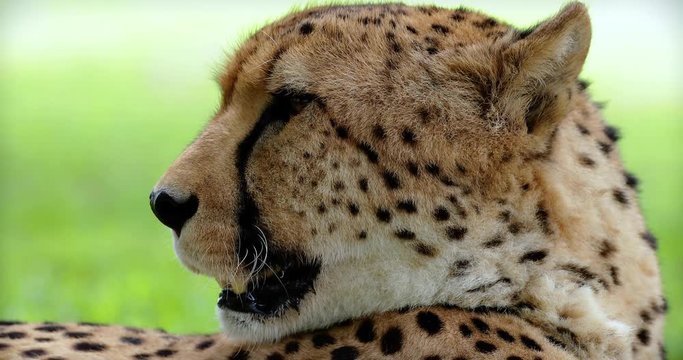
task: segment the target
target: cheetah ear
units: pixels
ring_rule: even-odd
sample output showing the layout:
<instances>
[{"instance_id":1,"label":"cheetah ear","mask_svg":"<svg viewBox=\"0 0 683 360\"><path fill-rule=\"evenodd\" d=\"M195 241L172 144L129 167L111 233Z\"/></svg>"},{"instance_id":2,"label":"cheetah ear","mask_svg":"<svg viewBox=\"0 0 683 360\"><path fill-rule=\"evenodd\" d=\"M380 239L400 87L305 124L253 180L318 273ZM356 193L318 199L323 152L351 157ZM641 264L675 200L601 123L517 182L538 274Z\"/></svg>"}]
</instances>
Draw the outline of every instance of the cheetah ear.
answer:
<instances>
[{"instance_id":1,"label":"cheetah ear","mask_svg":"<svg viewBox=\"0 0 683 360\"><path fill-rule=\"evenodd\" d=\"M591 36L591 27L587 9L583 4L575 2L569 4L554 17L541 23L533 29L520 33L520 38L503 51L503 60L510 69L512 75L507 98L512 103L506 104L515 119L523 118L527 133L544 135L553 132L558 122L566 115L572 94L576 86L578 76L584 64L589 48Z\"/></svg>"}]
</instances>

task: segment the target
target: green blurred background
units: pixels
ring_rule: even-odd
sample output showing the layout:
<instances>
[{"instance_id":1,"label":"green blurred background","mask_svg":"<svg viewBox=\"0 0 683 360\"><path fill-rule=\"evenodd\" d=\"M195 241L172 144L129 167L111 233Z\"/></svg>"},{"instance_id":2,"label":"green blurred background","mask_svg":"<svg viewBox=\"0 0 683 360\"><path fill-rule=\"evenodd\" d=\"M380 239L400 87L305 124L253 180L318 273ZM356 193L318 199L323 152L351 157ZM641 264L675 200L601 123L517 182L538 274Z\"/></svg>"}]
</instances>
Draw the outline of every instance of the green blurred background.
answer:
<instances>
[{"instance_id":1,"label":"green blurred background","mask_svg":"<svg viewBox=\"0 0 683 360\"><path fill-rule=\"evenodd\" d=\"M164 328L173 332L217 332L214 307L219 287L211 280L189 274L174 257L169 230L160 225L149 211L147 195L158 177L200 130L218 105L219 93L213 78L225 57L248 32L288 11L296 1L254 1L241 3L226 1L179 2L171 1L16 1L0 1L0 236L0 319L69 321L79 320ZM596 100L606 102L606 119L621 128L624 138L621 144L625 163L642 181L642 207L653 232L660 238L659 254L671 310L667 326L667 346L671 360L683 357L683 291L683 221L683 176L682 33L683 8L676 0L642 1L587 1L594 23L594 42L584 73ZM471 1L436 1L442 6L468 5L521 26L530 25L556 12L564 1Z\"/></svg>"}]
</instances>

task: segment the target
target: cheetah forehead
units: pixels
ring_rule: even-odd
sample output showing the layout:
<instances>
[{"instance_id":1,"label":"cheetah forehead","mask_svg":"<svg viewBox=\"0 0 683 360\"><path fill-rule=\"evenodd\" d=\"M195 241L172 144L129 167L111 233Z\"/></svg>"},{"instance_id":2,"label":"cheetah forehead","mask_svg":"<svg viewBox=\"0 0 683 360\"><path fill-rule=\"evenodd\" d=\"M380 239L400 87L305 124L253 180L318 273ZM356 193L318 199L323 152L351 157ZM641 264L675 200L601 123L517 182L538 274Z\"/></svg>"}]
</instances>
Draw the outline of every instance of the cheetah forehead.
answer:
<instances>
[{"instance_id":1,"label":"cheetah forehead","mask_svg":"<svg viewBox=\"0 0 683 360\"><path fill-rule=\"evenodd\" d=\"M382 64L384 74L406 64L430 69L432 77L445 77L449 71L453 80L453 69L448 69L446 60L469 48L487 48L499 46L523 33L502 22L481 13L462 8L451 10L446 10L434 7L409 7L401 5L367 5L363 6L323 6L292 14L259 30L242 45L220 77L225 104L231 101L236 80L246 76L248 83L264 85L270 91L285 88L294 91L312 91L321 88L329 91L340 86L361 83L378 82L367 69L377 70L372 64ZM409 79L409 69L397 73Z\"/></svg>"}]
</instances>

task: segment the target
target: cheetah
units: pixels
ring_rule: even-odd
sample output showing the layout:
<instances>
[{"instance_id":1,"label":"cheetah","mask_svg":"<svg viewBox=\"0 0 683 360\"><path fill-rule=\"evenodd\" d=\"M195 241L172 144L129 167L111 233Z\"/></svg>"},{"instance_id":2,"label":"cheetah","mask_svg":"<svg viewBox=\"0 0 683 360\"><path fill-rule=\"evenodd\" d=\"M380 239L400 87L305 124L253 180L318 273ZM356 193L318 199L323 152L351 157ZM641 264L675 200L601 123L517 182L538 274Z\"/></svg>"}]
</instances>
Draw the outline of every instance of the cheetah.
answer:
<instances>
[{"instance_id":1,"label":"cheetah","mask_svg":"<svg viewBox=\"0 0 683 360\"><path fill-rule=\"evenodd\" d=\"M616 144L619 132L606 124L579 77L589 49L591 29L586 6L572 2L553 17L523 31L483 14L462 8L414 7L399 4L324 6L293 13L253 34L238 50L219 78L222 95L221 106L202 132L161 177L149 198L156 217L172 230L176 254L188 270L214 278L222 288L217 306L223 332L214 335L174 336L160 331L90 324L44 324L0 323L0 358L81 359L380 359L663 359L662 328L667 305L662 293L654 236L647 229L639 209L636 178L624 170Z\"/></svg>"}]
</instances>

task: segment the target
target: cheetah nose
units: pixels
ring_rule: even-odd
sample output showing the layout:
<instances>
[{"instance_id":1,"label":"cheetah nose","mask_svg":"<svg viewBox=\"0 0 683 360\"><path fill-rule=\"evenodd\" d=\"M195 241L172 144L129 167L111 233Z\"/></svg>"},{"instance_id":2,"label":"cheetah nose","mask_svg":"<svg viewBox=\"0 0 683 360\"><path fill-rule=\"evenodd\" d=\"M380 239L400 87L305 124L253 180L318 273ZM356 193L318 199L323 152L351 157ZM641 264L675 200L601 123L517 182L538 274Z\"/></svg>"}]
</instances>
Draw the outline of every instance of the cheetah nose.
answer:
<instances>
[{"instance_id":1,"label":"cheetah nose","mask_svg":"<svg viewBox=\"0 0 683 360\"><path fill-rule=\"evenodd\" d=\"M150 205L153 212L159 221L173 230L179 235L183 226L196 212L198 208L198 198L194 195L190 195L186 200L181 200L171 195L164 190L150 192Z\"/></svg>"}]
</instances>

